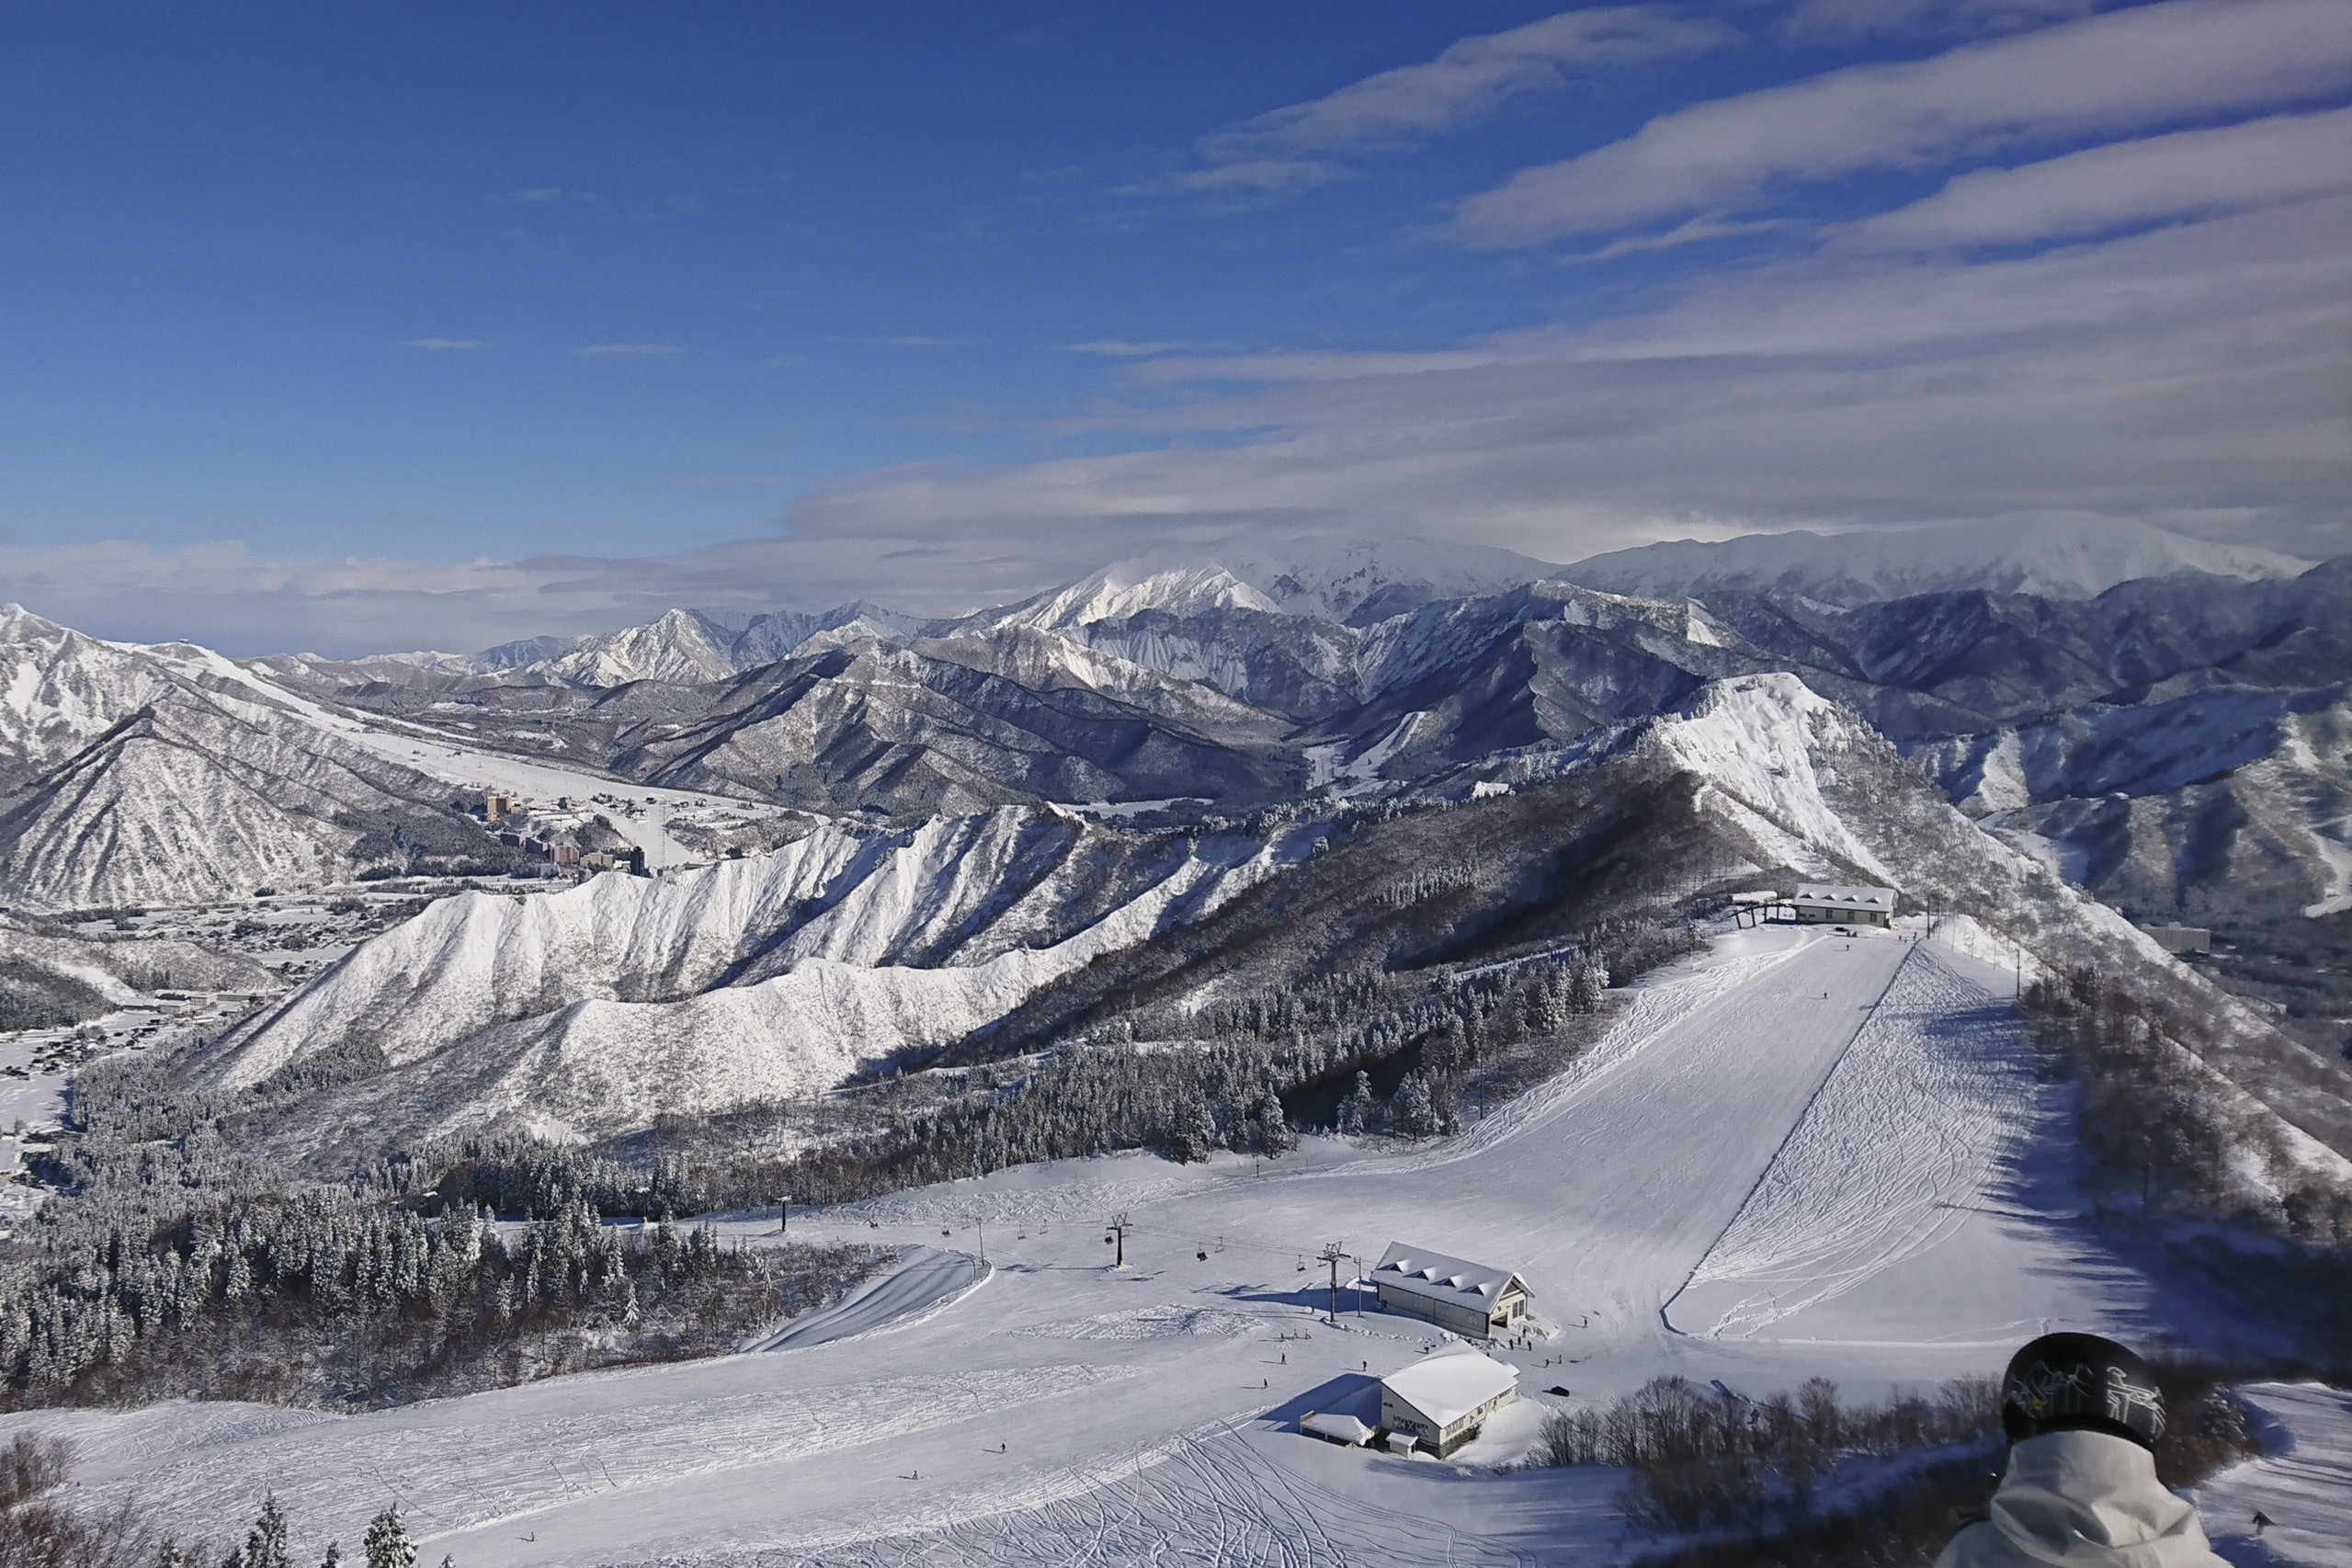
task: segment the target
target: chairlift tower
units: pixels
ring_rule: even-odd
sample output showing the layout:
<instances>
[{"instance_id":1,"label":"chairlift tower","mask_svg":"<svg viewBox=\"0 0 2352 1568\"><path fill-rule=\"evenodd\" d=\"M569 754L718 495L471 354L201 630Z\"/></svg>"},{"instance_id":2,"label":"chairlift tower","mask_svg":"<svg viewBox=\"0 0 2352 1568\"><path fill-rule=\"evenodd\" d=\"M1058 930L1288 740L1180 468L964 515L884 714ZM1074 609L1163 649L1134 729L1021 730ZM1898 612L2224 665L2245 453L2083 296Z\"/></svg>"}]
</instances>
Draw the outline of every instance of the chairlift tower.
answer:
<instances>
[{"instance_id":1,"label":"chairlift tower","mask_svg":"<svg viewBox=\"0 0 2352 1568\"><path fill-rule=\"evenodd\" d=\"M1349 1256L1343 1251L1339 1242L1328 1243L1318 1257L1330 1266L1329 1308L1326 1321L1335 1326L1337 1324L1336 1307L1336 1276L1337 1263Z\"/></svg>"}]
</instances>

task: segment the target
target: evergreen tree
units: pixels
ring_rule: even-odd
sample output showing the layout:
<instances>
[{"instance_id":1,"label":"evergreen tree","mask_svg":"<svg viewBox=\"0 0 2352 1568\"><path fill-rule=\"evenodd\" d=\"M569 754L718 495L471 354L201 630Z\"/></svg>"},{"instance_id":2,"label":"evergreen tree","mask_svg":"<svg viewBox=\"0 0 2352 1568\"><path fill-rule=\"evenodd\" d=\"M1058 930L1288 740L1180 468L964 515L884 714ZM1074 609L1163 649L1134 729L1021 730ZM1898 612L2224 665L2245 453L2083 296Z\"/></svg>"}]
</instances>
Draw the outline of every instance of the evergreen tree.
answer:
<instances>
[{"instance_id":1,"label":"evergreen tree","mask_svg":"<svg viewBox=\"0 0 2352 1568\"><path fill-rule=\"evenodd\" d=\"M270 1494L267 1498L244 1550L242 1568L292 1568L289 1552L285 1517Z\"/></svg>"},{"instance_id":2,"label":"evergreen tree","mask_svg":"<svg viewBox=\"0 0 2352 1568\"><path fill-rule=\"evenodd\" d=\"M1460 1091L1450 1075L1437 1074L1431 1079L1432 1131L1442 1135L1452 1135L1461 1131L1460 1100Z\"/></svg>"},{"instance_id":3,"label":"evergreen tree","mask_svg":"<svg viewBox=\"0 0 2352 1568\"><path fill-rule=\"evenodd\" d=\"M330 1542L320 1568L340 1568L341 1562L338 1542Z\"/></svg>"},{"instance_id":4,"label":"evergreen tree","mask_svg":"<svg viewBox=\"0 0 2352 1568\"><path fill-rule=\"evenodd\" d=\"M1356 1073L1353 1091L1340 1105L1338 1112L1338 1128L1343 1134L1358 1135L1368 1131L1377 1118L1378 1101L1367 1072L1360 1070Z\"/></svg>"},{"instance_id":5,"label":"evergreen tree","mask_svg":"<svg viewBox=\"0 0 2352 1568\"><path fill-rule=\"evenodd\" d=\"M1400 1130L1415 1139L1432 1134L1437 1130L1431 1080L1426 1071L1416 1069L1403 1079L1392 1099L1392 1110Z\"/></svg>"},{"instance_id":6,"label":"evergreen tree","mask_svg":"<svg viewBox=\"0 0 2352 1568\"><path fill-rule=\"evenodd\" d=\"M1177 1113L1167 1138L1170 1156L1181 1163L1192 1163L1206 1160L1217 1146L1218 1137L1215 1122L1205 1108L1198 1100L1187 1102Z\"/></svg>"},{"instance_id":7,"label":"evergreen tree","mask_svg":"<svg viewBox=\"0 0 2352 1568\"><path fill-rule=\"evenodd\" d=\"M1288 1124L1285 1109L1279 1098L1274 1080L1270 1076L1266 1083L1258 1117L1261 1147L1269 1157L1278 1157L1296 1147L1296 1135Z\"/></svg>"},{"instance_id":8,"label":"evergreen tree","mask_svg":"<svg viewBox=\"0 0 2352 1568\"><path fill-rule=\"evenodd\" d=\"M398 1517L396 1506L389 1506L370 1521L364 1541L367 1568L415 1568L416 1551Z\"/></svg>"},{"instance_id":9,"label":"evergreen tree","mask_svg":"<svg viewBox=\"0 0 2352 1568\"><path fill-rule=\"evenodd\" d=\"M1588 1015L1597 1011L1603 1003L1609 978L1607 967L1597 957L1588 956L1574 970L1572 982L1572 1005L1576 1012Z\"/></svg>"}]
</instances>

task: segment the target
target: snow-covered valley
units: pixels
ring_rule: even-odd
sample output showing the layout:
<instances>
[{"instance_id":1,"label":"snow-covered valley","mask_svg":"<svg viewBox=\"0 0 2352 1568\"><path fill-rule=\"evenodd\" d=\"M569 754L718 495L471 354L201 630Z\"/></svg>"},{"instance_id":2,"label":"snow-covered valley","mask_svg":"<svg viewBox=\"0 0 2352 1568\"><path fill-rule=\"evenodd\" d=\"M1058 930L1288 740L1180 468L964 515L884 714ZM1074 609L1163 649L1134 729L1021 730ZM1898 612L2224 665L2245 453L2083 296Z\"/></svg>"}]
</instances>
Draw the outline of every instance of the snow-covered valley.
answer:
<instances>
[{"instance_id":1,"label":"snow-covered valley","mask_svg":"<svg viewBox=\"0 0 2352 1568\"><path fill-rule=\"evenodd\" d=\"M1377 1153L1323 1140L1279 1165L1229 1157L1186 1168L1141 1153L1012 1171L792 1219L794 1230L967 1253L972 1286L942 1307L916 1290L906 1319L841 1339L698 1365L605 1374L347 1419L228 1407L11 1419L75 1435L86 1489L159 1500L226 1533L271 1489L318 1533L345 1532L396 1493L430 1548L471 1565L652 1562L994 1562L1011 1550L1121 1557L1163 1541L1210 1562L1414 1562L1412 1542L1450 1539L1457 1562L1610 1562L1622 1528L1598 1480L1572 1471L1485 1474L1528 1442L1552 1381L1599 1401L1670 1370L1760 1393L1821 1371L1861 1389L1981 1371L2042 1324L2107 1328L2136 1336L2210 1329L2197 1301L2108 1256L2019 1161L2056 1108L2022 1073L2013 1028L1944 1024L1997 1016L2007 975L1910 932L1866 938L1779 929L1738 934L1633 992L1607 1039L1566 1076L1445 1146ZM1455 1466L1344 1452L1296 1435L1295 1420L1356 1378L1407 1365L1443 1336L1411 1320L1351 1310L1327 1324L1323 1246L1337 1241L1361 1263L1393 1239L1429 1239L1520 1268L1536 1290L1544 1336L1515 1352L1529 1398ZM1959 1132L1965 1147L1887 1220L1920 1227L1908 1245L1778 1260L1775 1284L1790 1305L1766 1337L1686 1328L1694 1282L1745 1267L1738 1221L1761 1183L1812 1226L1880 1207L1903 1187L1804 1150L1824 1082L1850 1067L1866 1117L1837 1116L1845 1136L1896 1150ZM1964 1132L1900 1090L1909 1055L1982 1086ZM1128 1268L1111 1269L1101 1222L1126 1213Z\"/></svg>"},{"instance_id":2,"label":"snow-covered valley","mask_svg":"<svg viewBox=\"0 0 2352 1568\"><path fill-rule=\"evenodd\" d=\"M435 1560L498 1564L1085 1562L1622 1562L1635 1548L1614 1474L1516 1465L1551 1410L1591 1410L1668 1374L1756 1398L1825 1375L1866 1400L1987 1370L2045 1327L2268 1357L2299 1332L2249 1308L2191 1242L2291 1253L2352 1221L2352 1081L2316 1019L2238 997L2134 924L2191 915L2281 945L2346 916L2345 570L2232 556L2221 578L2100 582L2113 560L2053 554L2016 595L1944 587L1902 601L1860 591L1902 574L1880 561L1825 599L1748 574L1633 598L1512 563L1120 568L984 615L926 624L872 607L732 622L680 611L605 639L349 663L98 642L13 610L0 846L0 1023L12 1267L51 1270L38 1330L0 1323L28 1408L0 1427L72 1436L84 1500L131 1499L226 1540L274 1493L311 1556L396 1498ZM770 1248L786 1196L792 1240L889 1246L898 1261L835 1306L744 1326L736 1355L573 1373L637 1315L592 1320L443 1399L386 1377L325 1410L215 1396L102 1409L70 1389L147 1353L78 1305L212 1278L206 1204L370 1203L385 1235L437 1236L524 1167L599 1196L614 1249L644 1212L697 1196L722 1241ZM1450 1462L1349 1450L1300 1436L1302 1414L1362 1407L1370 1379L1459 1346L1346 1286L1398 1240L1517 1269L1537 1297L1533 1330L1502 1346L1522 1395ZM2129 992L2117 1037L2154 1040L2204 1206L2156 1211L2157 1159L2119 1185L2049 1031ZM171 1217L148 1249L43 1259L49 1218L113 1200L106 1182L161 1182ZM1757 922L1799 881L1900 889L1893 929ZM2311 1495L2273 1454L2214 1479L2218 1495ZM331 1314L351 1303L313 1272L301 1299ZM524 1234L534 1196L490 1223Z\"/></svg>"},{"instance_id":3,"label":"snow-covered valley","mask_svg":"<svg viewBox=\"0 0 2352 1568\"><path fill-rule=\"evenodd\" d=\"M271 1490L321 1542L397 1496L428 1549L471 1565L1091 1561L1394 1562L1612 1562L1625 1549L1608 1477L1571 1470L1499 1473L1547 1407L1603 1401L1668 1370L1759 1394L1820 1373L1863 1391L1983 1371L2044 1327L2099 1328L2142 1341L2229 1333L2211 1303L2105 1249L2074 1212L2048 1137L2060 1093L2032 1081L2004 1006L2008 974L1913 930L1865 937L1777 929L1735 934L1633 992L1605 1040L1565 1077L1444 1146L1378 1153L1324 1139L1280 1165L1228 1157L1185 1168L1140 1153L1021 1169L792 1219L793 1230L908 1246L907 1276L843 1307L845 1336L813 1333L722 1361L590 1376L346 1419L233 1405L9 1418L75 1437L94 1497L141 1497L227 1533ZM1344 1283L1331 1322L1323 1247L1344 1247L1343 1283L1392 1239L1432 1238L1520 1269L1537 1291L1540 1329L1527 1347L1495 1352L1522 1368L1523 1400L1451 1464L1341 1450L1298 1434L1298 1416L1345 1398L1360 1381L1446 1350L1426 1324L1369 1311ZM1768 1279L1776 1312L1734 1329L1701 1299ZM2341 1505L2306 1493L2298 1524L2315 1541L2343 1519ZM1128 1267L1111 1268L1102 1222L1124 1213ZM1858 1163L1816 1146L1824 1136L1881 1157ZM1921 1071L1954 1088L1926 1099L1908 1092ZM729 1223L755 1245L774 1217ZM1939 1149L1924 1175L1905 1154Z\"/></svg>"}]
</instances>

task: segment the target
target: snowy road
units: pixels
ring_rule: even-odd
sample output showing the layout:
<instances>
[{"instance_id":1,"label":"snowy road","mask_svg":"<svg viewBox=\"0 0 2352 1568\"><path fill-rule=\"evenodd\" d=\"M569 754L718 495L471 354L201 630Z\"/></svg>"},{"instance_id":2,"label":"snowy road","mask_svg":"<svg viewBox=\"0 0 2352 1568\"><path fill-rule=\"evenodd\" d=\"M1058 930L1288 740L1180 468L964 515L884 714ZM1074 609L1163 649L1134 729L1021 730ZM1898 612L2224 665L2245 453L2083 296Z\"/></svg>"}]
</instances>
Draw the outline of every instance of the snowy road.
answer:
<instances>
[{"instance_id":1,"label":"snowy road","mask_svg":"<svg viewBox=\"0 0 2352 1568\"><path fill-rule=\"evenodd\" d=\"M2041 1191L2012 1157L2040 1115L1975 966L1897 938L1774 929L1742 933L1630 994L1606 1038L1569 1071L1453 1142L1375 1154L1323 1138L1276 1165L1229 1157L1185 1168L1141 1153L1029 1167L794 1219L794 1232L933 1249L860 1295L764 1343L783 1352L581 1377L347 1419L159 1410L7 1419L74 1433L87 1495L133 1494L226 1536L272 1486L321 1551L396 1494L438 1555L471 1568L657 1561L861 1563L1157 1561L1202 1564L1602 1562L1618 1531L1605 1484L1577 1473L1488 1474L1327 1448L1289 1429L1350 1374L1395 1370L1437 1338L1425 1324L1375 1314L1318 1324L1330 1275L1312 1256L1331 1241L1366 1260L1398 1238L1520 1268L1556 1336L1515 1356L1528 1395L1560 1381L1603 1399L1670 1369L1762 1392L1824 1371L1859 1392L1995 1366L2019 1321L2136 1322L2134 1280L2093 1258L2062 1220L2028 1211ZM1541 1420L1540 1395L1505 1412L1464 1457L1508 1458ZM1998 1289L1949 1291L1948 1254L2007 1274ZM1128 1269L1112 1271L1100 1221L1129 1213ZM967 1272L983 1226L993 1275L966 1290ZM1919 1333L1903 1332L1903 1304L1925 1311Z\"/></svg>"}]
</instances>

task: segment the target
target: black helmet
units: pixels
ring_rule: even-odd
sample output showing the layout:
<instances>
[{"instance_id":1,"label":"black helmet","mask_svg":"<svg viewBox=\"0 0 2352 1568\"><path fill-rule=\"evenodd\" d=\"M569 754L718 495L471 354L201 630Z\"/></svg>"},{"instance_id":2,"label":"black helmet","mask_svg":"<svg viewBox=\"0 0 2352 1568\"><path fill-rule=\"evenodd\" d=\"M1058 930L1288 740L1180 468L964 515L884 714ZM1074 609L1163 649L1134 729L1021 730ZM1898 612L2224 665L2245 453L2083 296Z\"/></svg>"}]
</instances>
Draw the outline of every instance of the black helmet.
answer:
<instances>
[{"instance_id":1,"label":"black helmet","mask_svg":"<svg viewBox=\"0 0 2352 1568\"><path fill-rule=\"evenodd\" d=\"M2109 1340L2085 1334L2062 1333L2041 1336L2021 1348L2008 1364L2002 1383L2002 1425L2011 1443L2056 1431L2080 1429L2108 1433L2153 1449L2166 1427L2161 1389L2144 1362L2131 1351Z\"/></svg>"}]
</instances>

